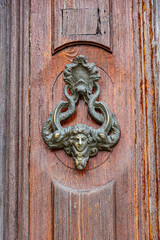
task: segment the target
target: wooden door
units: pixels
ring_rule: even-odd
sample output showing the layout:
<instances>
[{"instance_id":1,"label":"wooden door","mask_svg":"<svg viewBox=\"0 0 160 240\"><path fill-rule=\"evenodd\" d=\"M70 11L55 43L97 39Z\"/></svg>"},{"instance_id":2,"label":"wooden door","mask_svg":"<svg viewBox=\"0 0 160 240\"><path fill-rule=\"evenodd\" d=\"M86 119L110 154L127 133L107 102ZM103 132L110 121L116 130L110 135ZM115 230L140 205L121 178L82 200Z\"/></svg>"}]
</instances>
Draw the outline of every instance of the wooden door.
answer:
<instances>
[{"instance_id":1,"label":"wooden door","mask_svg":"<svg viewBox=\"0 0 160 240\"><path fill-rule=\"evenodd\" d=\"M48 239L63 240L102 240L158 239L158 181L159 177L158 164L158 112L157 108L158 100L157 82L158 78L156 67L157 62L156 57L157 49L154 43L157 37L154 27L156 13L158 5L152 5L151 1L134 1L104 0L50 1L24 0L19 2L14 1L4 9L11 16L6 19L7 33L4 42L5 47L12 51L6 57L10 64L5 66L9 72L4 95L7 100L7 93L9 85L9 98L5 106L8 106L6 118L7 138L4 157L8 161L2 166L5 170L4 178L8 187L4 191L4 198L8 203L4 210L5 229L3 233L4 239L25 239L44 240ZM80 55L86 57L89 63L94 63L101 77L99 81L100 89L99 101L104 101L115 116L120 126L121 134L119 142L109 151L99 151L96 156L90 157L85 168L80 171L75 166L72 156L67 155L63 149L50 150L42 138L42 128L49 115L61 100L65 101L63 73L66 64L72 64L73 59ZM64 128L80 123L97 129L101 127L89 116L85 102L81 96L76 105L76 110L72 117L62 123Z\"/></svg>"}]
</instances>

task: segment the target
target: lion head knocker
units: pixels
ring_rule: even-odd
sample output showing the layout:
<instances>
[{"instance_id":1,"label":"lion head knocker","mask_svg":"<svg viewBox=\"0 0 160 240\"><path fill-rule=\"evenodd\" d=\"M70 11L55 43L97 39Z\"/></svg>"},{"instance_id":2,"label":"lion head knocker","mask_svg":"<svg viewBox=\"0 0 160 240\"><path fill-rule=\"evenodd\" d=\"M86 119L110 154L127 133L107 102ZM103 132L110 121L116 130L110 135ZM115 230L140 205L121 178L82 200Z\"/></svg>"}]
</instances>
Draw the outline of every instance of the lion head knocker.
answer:
<instances>
[{"instance_id":1,"label":"lion head knocker","mask_svg":"<svg viewBox=\"0 0 160 240\"><path fill-rule=\"evenodd\" d=\"M98 83L100 76L96 67L94 63L88 63L87 58L81 55L74 58L72 64L66 64L64 72L64 80L65 82L64 93L68 101L60 101L55 108L45 123L42 130L42 135L44 140L50 149L63 148L65 152L73 157L75 165L78 170L82 170L86 167L89 157L97 154L99 150L111 151L111 148L117 143L120 138L120 128L118 123L115 118L114 114L111 115L110 111L108 107L104 102L100 102L96 101L97 97L98 97L100 92L100 88ZM81 94L88 105L88 112L92 118L96 121L102 125L99 129L95 129L87 126L83 124L78 124L71 127L64 128L61 126L61 122L69 118L74 114L75 110L75 105L78 100ZM61 112L62 108L67 108L67 112ZM93 93L93 87L97 87L95 93ZM70 89L71 95L68 94L68 89ZM101 113L98 112L94 109L99 109Z\"/></svg>"}]
</instances>

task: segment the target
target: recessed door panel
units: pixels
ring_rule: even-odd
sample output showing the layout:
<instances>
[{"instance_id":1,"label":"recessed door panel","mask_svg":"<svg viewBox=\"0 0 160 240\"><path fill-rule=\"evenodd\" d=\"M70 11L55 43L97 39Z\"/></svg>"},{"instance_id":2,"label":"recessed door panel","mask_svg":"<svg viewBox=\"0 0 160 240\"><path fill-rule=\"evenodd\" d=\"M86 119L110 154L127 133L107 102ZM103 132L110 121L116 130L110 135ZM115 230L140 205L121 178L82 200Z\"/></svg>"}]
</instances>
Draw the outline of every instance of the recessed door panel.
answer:
<instances>
[{"instance_id":1,"label":"recessed door panel","mask_svg":"<svg viewBox=\"0 0 160 240\"><path fill-rule=\"evenodd\" d=\"M135 120L134 113L135 105L134 101L133 54L133 39L132 22L131 1L122 1L114 0L112 4L107 1L85 1L86 5L81 1L73 2L69 1L53 2L44 6L38 6L38 1L32 1L33 13L31 19L31 107L31 151L30 174L30 223L31 239L82 239L86 240L113 239L132 239L134 235L134 214L132 214L134 202L133 170L135 165ZM60 101L67 101L64 92L64 74L65 64L73 64L73 59L80 55L86 56L88 63L94 63L100 76L98 83L100 87L100 93L96 101L106 103L111 113L114 113L120 127L121 135L119 142L109 151L100 150L95 156L90 156L86 166L83 170L78 170L75 166L72 156L68 155L63 149L49 149L42 137L42 128L49 115ZM96 129L100 128L102 124L96 122L88 113L88 106L81 95L75 105L75 112L70 118L61 123L63 128L71 127L77 124L83 124ZM98 14L103 15L101 19L101 30L107 26L106 33L102 32L97 34L97 22ZM68 95L73 95L68 89ZM55 21L49 21L54 17ZM77 16L77 22L73 20ZM41 19L36 25L37 19ZM95 109L98 115L99 110ZM97 89L93 89L93 94ZM63 108L62 112L67 111Z\"/></svg>"}]
</instances>

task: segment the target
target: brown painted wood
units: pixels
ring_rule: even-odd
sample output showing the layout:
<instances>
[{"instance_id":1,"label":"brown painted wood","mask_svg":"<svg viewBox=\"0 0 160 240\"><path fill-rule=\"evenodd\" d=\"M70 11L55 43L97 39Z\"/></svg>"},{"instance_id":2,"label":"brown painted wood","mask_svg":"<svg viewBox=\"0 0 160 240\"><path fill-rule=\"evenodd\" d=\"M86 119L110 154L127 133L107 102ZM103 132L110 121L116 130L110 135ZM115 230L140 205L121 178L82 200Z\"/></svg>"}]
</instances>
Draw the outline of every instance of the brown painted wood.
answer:
<instances>
[{"instance_id":1,"label":"brown painted wood","mask_svg":"<svg viewBox=\"0 0 160 240\"><path fill-rule=\"evenodd\" d=\"M154 28L159 20L159 3L148 0L124 1L114 0L110 9L111 13L111 26L110 31L112 46L112 53L101 47L98 42L94 46L89 44L90 40L83 41L76 35L76 47L70 38L68 45L59 43L67 48L58 51L52 55L53 44L56 40L52 30L59 27L53 21L53 11L56 7L56 3L64 4L64 1L17 0L10 2L1 1L0 8L4 25L2 29L1 41L2 47L2 59L7 59L2 68L2 106L3 117L0 123L3 130L1 135L2 165L4 171L0 171L0 181L3 185L0 191L0 217L0 226L3 231L0 236L4 239L45 239L117 239L150 239L159 240L159 225L158 216L160 177L158 142L158 80L159 42L158 29ZM65 64L72 62L73 58L80 54L86 55L89 62L94 62L99 69L101 76L99 83L101 88L99 99L107 103L111 111L115 113L121 128L121 139L110 155L106 152L99 152L97 156L90 159L86 169L81 172L75 170L72 159L61 150L50 151L41 137L42 127L48 116L60 99L64 99L63 88L63 71ZM77 105L76 111L72 118L62 124L66 126L81 122L97 128L98 126L87 114L87 107L81 99ZM61 9L68 9L72 8L80 9L85 6L77 5L84 1L65 1L68 5ZM93 208L99 198L102 207ZM97 1L86 1L93 6L97 7ZM80 218L81 227L77 224ZM74 208L74 204L82 208ZM108 224L109 215L111 220ZM100 5L103 1L98 1ZM72 219L72 224L68 224Z\"/></svg>"}]
</instances>

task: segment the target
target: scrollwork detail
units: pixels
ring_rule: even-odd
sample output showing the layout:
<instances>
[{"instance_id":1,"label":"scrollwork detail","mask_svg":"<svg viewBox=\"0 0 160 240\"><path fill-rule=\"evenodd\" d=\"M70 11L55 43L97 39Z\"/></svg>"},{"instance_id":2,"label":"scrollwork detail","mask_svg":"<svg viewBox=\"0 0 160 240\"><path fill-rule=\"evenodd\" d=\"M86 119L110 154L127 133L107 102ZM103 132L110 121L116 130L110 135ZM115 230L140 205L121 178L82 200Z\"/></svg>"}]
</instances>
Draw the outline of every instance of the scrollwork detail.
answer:
<instances>
[{"instance_id":1,"label":"scrollwork detail","mask_svg":"<svg viewBox=\"0 0 160 240\"><path fill-rule=\"evenodd\" d=\"M73 157L75 165L78 170L82 170L86 167L88 160L90 156L94 156L101 150L111 151L111 148L117 143L120 138L120 128L114 114L111 115L110 111L106 103L96 101L97 97L98 97L100 92L100 88L98 82L100 78L99 72L94 63L88 63L86 56L79 55L73 59L72 64L66 64L64 72L64 78L65 84L64 91L67 101L60 101L55 108L45 123L42 130L42 135L44 140L50 149L63 148L65 152L69 155ZM103 125L99 129L95 129L80 123L75 125L71 127L64 128L61 126L61 122L69 118L74 114L75 110L75 105L78 100L80 95L83 96L85 101L88 105L88 112L93 119L97 122ZM63 107L67 108L67 112L61 112ZM97 88L93 94L93 87ZM100 109L101 113L97 112L96 109ZM71 95L68 93L68 89L70 89Z\"/></svg>"}]
</instances>

